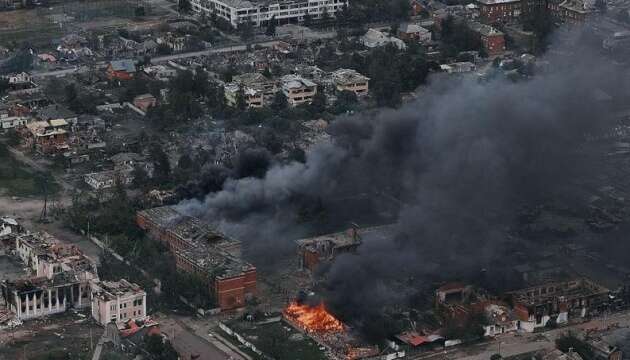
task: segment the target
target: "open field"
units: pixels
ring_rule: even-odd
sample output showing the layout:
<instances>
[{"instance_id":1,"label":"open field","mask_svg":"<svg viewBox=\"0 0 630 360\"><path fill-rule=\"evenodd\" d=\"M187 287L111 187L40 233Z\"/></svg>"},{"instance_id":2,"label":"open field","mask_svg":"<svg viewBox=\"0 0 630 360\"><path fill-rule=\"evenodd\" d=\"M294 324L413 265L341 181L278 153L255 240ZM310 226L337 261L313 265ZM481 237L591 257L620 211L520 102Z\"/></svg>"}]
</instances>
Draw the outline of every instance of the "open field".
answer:
<instances>
[{"instance_id":1,"label":"open field","mask_svg":"<svg viewBox=\"0 0 630 360\"><path fill-rule=\"evenodd\" d=\"M307 336L282 321L262 325L258 325L244 321L233 321L227 324L227 325L246 339L253 344L264 353L278 359L323 360L327 358L317 343ZM234 337L227 334L223 333L224 338L228 339L236 345L241 345ZM243 349L242 345L238 347Z\"/></svg>"},{"instance_id":2,"label":"open field","mask_svg":"<svg viewBox=\"0 0 630 360\"><path fill-rule=\"evenodd\" d=\"M0 45L5 45L11 42L20 43L25 41L36 46L52 45L52 41L58 39L66 34L85 29L107 29L125 27L137 23L141 24L146 21L152 22L152 16L157 16L164 12L160 9L154 10L146 1L110 0L90 1L72 1L52 5L48 8L40 7L33 9L24 9L0 12ZM146 17L135 18L135 10L137 6L145 6Z\"/></svg>"},{"instance_id":3,"label":"open field","mask_svg":"<svg viewBox=\"0 0 630 360\"><path fill-rule=\"evenodd\" d=\"M18 161L5 149L0 152L0 194L19 197L34 196L43 196L46 192L50 195L57 193L60 187L50 174L43 173L27 167Z\"/></svg>"},{"instance_id":4,"label":"open field","mask_svg":"<svg viewBox=\"0 0 630 360\"><path fill-rule=\"evenodd\" d=\"M77 360L90 358L91 350L90 341L95 346L103 331L102 327L95 324L88 317L87 313L79 315L72 312L52 316L41 319L27 321L23 325L11 330L0 330L0 360L7 360L28 359L32 360L47 359L58 359L48 355L66 355L69 357L59 357L59 359L66 359Z\"/></svg>"}]
</instances>

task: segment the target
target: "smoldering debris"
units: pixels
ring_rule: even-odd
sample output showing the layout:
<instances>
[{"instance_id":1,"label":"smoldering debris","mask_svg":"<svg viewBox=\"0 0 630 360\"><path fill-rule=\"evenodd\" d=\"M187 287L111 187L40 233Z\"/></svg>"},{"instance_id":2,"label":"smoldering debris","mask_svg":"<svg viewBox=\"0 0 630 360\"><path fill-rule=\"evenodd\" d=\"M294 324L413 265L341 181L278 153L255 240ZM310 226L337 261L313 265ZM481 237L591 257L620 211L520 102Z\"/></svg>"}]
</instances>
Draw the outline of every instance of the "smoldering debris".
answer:
<instances>
[{"instance_id":1,"label":"smoldering debris","mask_svg":"<svg viewBox=\"0 0 630 360\"><path fill-rule=\"evenodd\" d=\"M396 283L478 271L486 263L506 250L506 227L524 204L539 202L552 197L572 198L572 181L579 174L590 171L592 163L580 155L579 150L587 134L594 134L608 126L608 107L592 95L594 89L620 89L614 68L594 50L575 47L562 48L557 54L547 57L548 71L525 81L512 82L499 76L481 83L475 75L461 78L434 76L417 100L398 109L339 118L331 126L334 142L316 147L307 155L305 163L275 164L260 178L228 179L221 191L209 194L202 200L187 200L178 205L182 211L209 219L246 243L250 260L273 264L274 253L291 251L294 240L316 231L297 214L317 202L325 215L327 205L350 195L385 196L401 203L396 219L397 230L388 242L366 241L355 255L341 255L322 277L327 306L345 322L357 326L373 337L382 335L383 327L374 334L383 306L408 301L414 291L400 291ZM353 208L334 219L348 222L365 209Z\"/></svg>"}]
</instances>

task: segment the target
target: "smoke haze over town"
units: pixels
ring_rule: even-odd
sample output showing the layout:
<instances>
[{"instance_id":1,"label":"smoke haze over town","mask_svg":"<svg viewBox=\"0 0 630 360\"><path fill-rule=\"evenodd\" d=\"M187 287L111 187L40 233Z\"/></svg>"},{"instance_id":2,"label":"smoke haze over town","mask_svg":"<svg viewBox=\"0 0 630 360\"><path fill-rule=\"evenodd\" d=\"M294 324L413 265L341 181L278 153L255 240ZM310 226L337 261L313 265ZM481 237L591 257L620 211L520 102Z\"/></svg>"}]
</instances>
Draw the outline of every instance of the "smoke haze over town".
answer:
<instances>
[{"instance_id":1,"label":"smoke haze over town","mask_svg":"<svg viewBox=\"0 0 630 360\"><path fill-rule=\"evenodd\" d=\"M575 189L575 179L594 170L595 162L579 152L588 135L593 136L610 126L609 108L596 99L594 90L614 88L617 80L612 65L592 48L577 45L578 34L567 34L557 52L544 58L548 63L544 73L528 81L512 82L503 78L480 80L474 76L452 79L437 75L430 79L430 86L417 94L417 99L395 110L384 110L339 118L331 125L332 143L319 146L307 155L305 163L274 164L262 178L228 179L222 191L209 194L202 200L187 200L178 205L184 212L205 218L245 240L248 256L261 266L273 266L275 252L292 250L293 240L312 232L308 224L299 223L296 214L305 207L321 206L326 220L346 228L370 208L352 207L352 197L372 198L376 202L394 201L400 204L391 236L385 241L367 239L357 254L343 255L321 274L330 305L342 318L367 327L383 306L409 301L414 292L402 293L392 287L402 279L437 279L455 276L471 278L510 249L508 229L522 207L553 200L577 206L581 200ZM335 212L335 206L343 206L344 212Z\"/></svg>"}]
</instances>

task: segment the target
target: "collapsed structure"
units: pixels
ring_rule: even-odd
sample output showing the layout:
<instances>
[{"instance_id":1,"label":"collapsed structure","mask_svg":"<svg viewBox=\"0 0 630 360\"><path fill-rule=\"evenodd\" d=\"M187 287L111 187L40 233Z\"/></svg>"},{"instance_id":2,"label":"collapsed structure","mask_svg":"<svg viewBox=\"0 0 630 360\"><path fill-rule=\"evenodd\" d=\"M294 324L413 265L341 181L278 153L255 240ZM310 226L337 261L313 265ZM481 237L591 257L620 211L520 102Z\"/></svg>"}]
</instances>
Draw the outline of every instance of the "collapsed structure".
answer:
<instances>
[{"instance_id":1,"label":"collapsed structure","mask_svg":"<svg viewBox=\"0 0 630 360\"><path fill-rule=\"evenodd\" d=\"M100 282L95 263L76 246L61 243L55 238L45 233L15 232L8 232L1 237L11 238L15 247L12 251L26 266L29 273L27 277L16 279L6 279L1 283L2 299L7 308L17 320L27 320L64 312L70 309L82 309L91 308L92 315L102 325L113 322L120 326L127 320L142 320L146 315L146 292L137 285L130 283L123 279L118 282ZM127 306L128 296L121 296L120 291L105 291L114 288L120 289L125 288L134 290L133 305L142 309ZM109 302L104 300L109 296Z\"/></svg>"},{"instance_id":2,"label":"collapsed structure","mask_svg":"<svg viewBox=\"0 0 630 360\"><path fill-rule=\"evenodd\" d=\"M136 219L138 226L148 232L152 237L161 242L170 249L175 258L177 269L183 272L199 276L208 282L210 293L214 295L218 306L223 310L228 310L243 307L247 299L253 297L256 293L256 268L240 258L240 241L228 237L197 218L183 215L171 206L164 206L145 210L138 212Z\"/></svg>"},{"instance_id":3,"label":"collapsed structure","mask_svg":"<svg viewBox=\"0 0 630 360\"><path fill-rule=\"evenodd\" d=\"M606 308L609 298L610 290L586 278L565 273L561 273L551 278L517 291L511 292L510 295L514 304L514 310L519 320L520 328L532 332L537 328L546 326L550 321L559 324L568 323L571 318L583 318L589 315L597 314Z\"/></svg>"}]
</instances>

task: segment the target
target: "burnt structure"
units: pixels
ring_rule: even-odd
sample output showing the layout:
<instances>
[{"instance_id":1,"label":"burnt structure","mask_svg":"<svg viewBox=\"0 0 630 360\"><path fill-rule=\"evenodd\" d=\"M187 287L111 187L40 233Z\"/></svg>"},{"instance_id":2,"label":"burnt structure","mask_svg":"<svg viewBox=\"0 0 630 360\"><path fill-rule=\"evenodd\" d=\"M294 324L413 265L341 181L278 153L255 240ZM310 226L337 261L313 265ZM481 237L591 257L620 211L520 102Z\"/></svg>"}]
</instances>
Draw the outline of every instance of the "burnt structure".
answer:
<instances>
[{"instance_id":1,"label":"burnt structure","mask_svg":"<svg viewBox=\"0 0 630 360\"><path fill-rule=\"evenodd\" d=\"M520 328L529 331L533 331L537 328L546 326L550 321L559 324L566 323L573 318L582 318L597 314L607 308L610 290L584 277L563 273L557 275L552 279L509 293L514 305L514 311L520 322Z\"/></svg>"},{"instance_id":2,"label":"burnt structure","mask_svg":"<svg viewBox=\"0 0 630 360\"><path fill-rule=\"evenodd\" d=\"M181 214L175 208L167 206L139 211L136 218L137 225L148 232L152 237L166 245L174 255L177 269L183 272L199 276L207 281L210 291L215 297L218 306L224 311L245 306L246 299L256 294L256 268L240 258L240 241L227 237L199 219Z\"/></svg>"},{"instance_id":3,"label":"burnt structure","mask_svg":"<svg viewBox=\"0 0 630 360\"><path fill-rule=\"evenodd\" d=\"M330 261L340 253L354 252L362 242L361 236L357 226L353 226L352 228L345 232L334 233L311 238L301 239L296 241L298 249L298 261L300 269L306 269L313 271L321 261Z\"/></svg>"}]
</instances>

